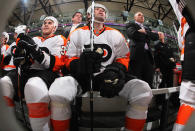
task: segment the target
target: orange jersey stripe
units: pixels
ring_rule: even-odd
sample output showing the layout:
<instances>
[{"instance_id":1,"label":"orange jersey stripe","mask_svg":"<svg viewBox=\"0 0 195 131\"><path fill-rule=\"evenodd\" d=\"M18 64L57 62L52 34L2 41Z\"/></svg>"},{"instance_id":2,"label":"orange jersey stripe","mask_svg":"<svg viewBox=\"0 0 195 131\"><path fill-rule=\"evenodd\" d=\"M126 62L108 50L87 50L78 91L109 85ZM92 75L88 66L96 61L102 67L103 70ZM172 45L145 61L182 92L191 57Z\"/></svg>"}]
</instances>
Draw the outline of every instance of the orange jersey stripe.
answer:
<instances>
[{"instance_id":1,"label":"orange jersey stripe","mask_svg":"<svg viewBox=\"0 0 195 131\"><path fill-rule=\"evenodd\" d=\"M129 53L125 56L127 57L122 58L118 58L117 57L116 62L118 62L124 65L128 71L129 62L130 58L129 55L130 57L130 53Z\"/></svg>"},{"instance_id":2,"label":"orange jersey stripe","mask_svg":"<svg viewBox=\"0 0 195 131\"><path fill-rule=\"evenodd\" d=\"M65 67L66 57L65 56L61 56L61 58L60 58L57 56L55 56L55 64L52 70L53 71L55 72L60 70L64 65Z\"/></svg>"},{"instance_id":3,"label":"orange jersey stripe","mask_svg":"<svg viewBox=\"0 0 195 131\"><path fill-rule=\"evenodd\" d=\"M194 108L188 105L184 104L182 104L179 109L176 121L176 123L183 125L185 125L191 115L194 110Z\"/></svg>"},{"instance_id":4,"label":"orange jersey stripe","mask_svg":"<svg viewBox=\"0 0 195 131\"><path fill-rule=\"evenodd\" d=\"M14 101L10 98L6 96L3 96L6 102L7 106L12 107L14 107Z\"/></svg>"},{"instance_id":5,"label":"orange jersey stripe","mask_svg":"<svg viewBox=\"0 0 195 131\"><path fill-rule=\"evenodd\" d=\"M184 48L182 48L181 53L182 56L184 53Z\"/></svg>"},{"instance_id":6,"label":"orange jersey stripe","mask_svg":"<svg viewBox=\"0 0 195 131\"><path fill-rule=\"evenodd\" d=\"M8 68L16 68L16 66L12 65L5 65L4 64L3 69Z\"/></svg>"},{"instance_id":7,"label":"orange jersey stripe","mask_svg":"<svg viewBox=\"0 0 195 131\"><path fill-rule=\"evenodd\" d=\"M27 105L29 113L29 117L33 118L37 118L48 117L50 114L48 107L48 103L28 103Z\"/></svg>"},{"instance_id":8,"label":"orange jersey stripe","mask_svg":"<svg viewBox=\"0 0 195 131\"><path fill-rule=\"evenodd\" d=\"M85 26L81 27L83 30L90 30L89 27L90 26ZM78 29L79 29L79 28L78 27Z\"/></svg>"},{"instance_id":9,"label":"orange jersey stripe","mask_svg":"<svg viewBox=\"0 0 195 131\"><path fill-rule=\"evenodd\" d=\"M21 38L17 38L16 41L16 45L17 45L20 39Z\"/></svg>"},{"instance_id":10,"label":"orange jersey stripe","mask_svg":"<svg viewBox=\"0 0 195 131\"><path fill-rule=\"evenodd\" d=\"M69 119L67 120L55 120L51 119L51 121L54 131L67 131L69 129L69 125L70 121Z\"/></svg>"},{"instance_id":11,"label":"orange jersey stripe","mask_svg":"<svg viewBox=\"0 0 195 131\"><path fill-rule=\"evenodd\" d=\"M182 17L181 22L181 28L182 28L181 32L181 36L183 36L184 30L184 26L187 22L185 18L186 17Z\"/></svg>"},{"instance_id":12,"label":"orange jersey stripe","mask_svg":"<svg viewBox=\"0 0 195 131\"><path fill-rule=\"evenodd\" d=\"M6 51L9 47L10 46L6 44Z\"/></svg>"},{"instance_id":13,"label":"orange jersey stripe","mask_svg":"<svg viewBox=\"0 0 195 131\"><path fill-rule=\"evenodd\" d=\"M147 120L143 119L134 119L126 117L125 120L125 128L129 130L136 131L142 131L144 127L145 121Z\"/></svg>"}]
</instances>

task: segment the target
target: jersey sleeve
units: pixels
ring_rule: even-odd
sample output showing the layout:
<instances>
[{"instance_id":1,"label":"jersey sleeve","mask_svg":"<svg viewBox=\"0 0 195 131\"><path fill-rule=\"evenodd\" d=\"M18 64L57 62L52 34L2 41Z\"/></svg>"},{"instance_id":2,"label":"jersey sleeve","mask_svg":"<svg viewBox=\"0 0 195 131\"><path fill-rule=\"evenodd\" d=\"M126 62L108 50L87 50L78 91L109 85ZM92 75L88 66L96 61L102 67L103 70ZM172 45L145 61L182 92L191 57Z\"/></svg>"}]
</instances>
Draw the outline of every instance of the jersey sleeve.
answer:
<instances>
[{"instance_id":1,"label":"jersey sleeve","mask_svg":"<svg viewBox=\"0 0 195 131\"><path fill-rule=\"evenodd\" d=\"M44 52L44 59L42 63L40 64L43 64L46 68L55 72L60 70L65 64L66 60L65 61L66 57L66 55L65 57L66 52L65 50L67 42L66 38L60 35L61 36L57 36L60 38L57 39L54 47L51 47L54 49L49 49L50 53L48 53Z\"/></svg>"},{"instance_id":2,"label":"jersey sleeve","mask_svg":"<svg viewBox=\"0 0 195 131\"><path fill-rule=\"evenodd\" d=\"M12 47L16 45L16 42L13 42L9 47L4 54L5 56L10 55L11 55L11 51Z\"/></svg>"},{"instance_id":3,"label":"jersey sleeve","mask_svg":"<svg viewBox=\"0 0 195 131\"><path fill-rule=\"evenodd\" d=\"M62 41L63 39L63 44L59 44L61 45L60 48L60 55L59 56L57 55L53 56L55 57L55 61L53 65L55 66L51 67L53 66L49 67L52 68L53 71L60 70L64 65L65 67L65 64L67 60L66 53L67 39L63 36L61 34Z\"/></svg>"},{"instance_id":4,"label":"jersey sleeve","mask_svg":"<svg viewBox=\"0 0 195 131\"><path fill-rule=\"evenodd\" d=\"M130 57L129 58L130 55L128 43L127 43L125 38L120 32L116 32L119 37L116 38L118 39L114 41L118 43L116 44L115 48L115 52L116 56L115 62L118 62L124 65L128 71L128 69Z\"/></svg>"},{"instance_id":5,"label":"jersey sleeve","mask_svg":"<svg viewBox=\"0 0 195 131\"><path fill-rule=\"evenodd\" d=\"M66 66L69 70L70 68L70 64L73 60L78 59L79 59L81 53L81 49L77 44L80 42L77 42L77 32L72 32L74 33L71 33L68 39L66 51L67 51L66 54L67 57Z\"/></svg>"},{"instance_id":6,"label":"jersey sleeve","mask_svg":"<svg viewBox=\"0 0 195 131\"><path fill-rule=\"evenodd\" d=\"M10 60L12 56L11 51L12 47L16 45L16 43L14 42L9 46L8 47L3 53L1 56L1 65L4 65L5 63L9 63Z\"/></svg>"},{"instance_id":7,"label":"jersey sleeve","mask_svg":"<svg viewBox=\"0 0 195 131\"><path fill-rule=\"evenodd\" d=\"M5 44L7 45L3 45L1 48L1 54L5 54L5 53L9 47L9 45Z\"/></svg>"}]
</instances>

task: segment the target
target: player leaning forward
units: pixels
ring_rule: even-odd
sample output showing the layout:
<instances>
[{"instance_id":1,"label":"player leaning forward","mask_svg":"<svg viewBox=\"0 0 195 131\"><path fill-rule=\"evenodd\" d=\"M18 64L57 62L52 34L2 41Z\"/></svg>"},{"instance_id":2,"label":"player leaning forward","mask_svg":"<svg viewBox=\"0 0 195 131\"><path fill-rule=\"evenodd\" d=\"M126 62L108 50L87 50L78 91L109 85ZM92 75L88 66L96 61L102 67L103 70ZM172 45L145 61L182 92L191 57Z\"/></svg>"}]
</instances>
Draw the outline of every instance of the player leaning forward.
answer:
<instances>
[{"instance_id":1,"label":"player leaning forward","mask_svg":"<svg viewBox=\"0 0 195 131\"><path fill-rule=\"evenodd\" d=\"M104 21L108 15L108 11L104 5L98 4L96 2L94 12L95 17L94 24L94 51L86 51L86 48L90 47L90 25L85 26L78 29L73 32L70 36L69 40L67 44L67 54L68 59L66 65L74 77L68 76L57 78L51 86L50 89L53 92L50 95L52 99L55 99L55 102L58 103L61 112L63 111L63 115L61 114L61 119L66 120L64 123L64 131L69 129L65 129L66 125L70 119L70 103L81 90L82 89L83 93L89 89L90 79L89 80L90 73L93 73L94 77L92 77L93 81L93 86L94 90L100 90L100 94L104 97L112 97L118 95L124 97L128 100L128 107L126 113L126 122L125 127L127 131L140 131L143 129L144 125L147 115L148 106L152 98L152 93L150 88L148 84L141 80L129 78L127 74L129 59L129 49L125 40L124 36L118 31L112 28L104 26ZM90 21L91 6L89 7L88 11L88 17ZM82 88L78 88L78 84L80 84ZM52 98L53 95L56 98Z\"/></svg>"},{"instance_id":2,"label":"player leaning forward","mask_svg":"<svg viewBox=\"0 0 195 131\"><path fill-rule=\"evenodd\" d=\"M63 36L54 34L58 27L58 23L57 19L51 16L49 16L44 19L41 29L42 31L42 37L36 37L32 38L24 34L20 34L18 37L17 47L13 53L15 57L20 56L19 53L21 49L25 50L27 54L31 57L33 61L28 69L24 64L21 68L27 68L22 73L21 83L22 85L18 88L24 87L24 96L27 104L29 117L31 126L33 131L50 131L50 117L53 125L53 122L56 126L60 123L55 123L56 120L61 120L55 113L55 107L51 107L51 113L49 109L49 104L52 99L49 95L49 88L51 84L59 75L56 71L58 66L58 60L63 57L62 51L66 43L66 39ZM8 76L4 77L0 80L1 87L3 94L7 101L8 105L10 109L14 107L13 100L14 95L17 94L18 84L17 74L18 73L14 72ZM20 62L15 61L19 64ZM16 58L15 60L20 60Z\"/></svg>"}]
</instances>

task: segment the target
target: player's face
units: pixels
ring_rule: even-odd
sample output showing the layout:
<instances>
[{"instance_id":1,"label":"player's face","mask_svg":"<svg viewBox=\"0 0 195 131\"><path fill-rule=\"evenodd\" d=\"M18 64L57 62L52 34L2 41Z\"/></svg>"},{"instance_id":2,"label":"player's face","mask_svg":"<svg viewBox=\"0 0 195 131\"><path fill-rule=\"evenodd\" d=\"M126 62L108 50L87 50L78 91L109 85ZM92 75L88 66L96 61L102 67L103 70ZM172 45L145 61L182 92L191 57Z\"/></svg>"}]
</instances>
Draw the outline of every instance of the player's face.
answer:
<instances>
[{"instance_id":1,"label":"player's face","mask_svg":"<svg viewBox=\"0 0 195 131\"><path fill-rule=\"evenodd\" d=\"M53 34L55 32L56 28L54 25L54 22L51 20L45 20L43 23L41 30L42 28L42 34L47 36Z\"/></svg>"},{"instance_id":2,"label":"player's face","mask_svg":"<svg viewBox=\"0 0 195 131\"><path fill-rule=\"evenodd\" d=\"M82 14L80 13L76 13L74 17L72 19L73 23L77 24L82 22Z\"/></svg>"},{"instance_id":3,"label":"player's face","mask_svg":"<svg viewBox=\"0 0 195 131\"><path fill-rule=\"evenodd\" d=\"M135 21L140 22L138 23L143 23L144 21L144 17L143 13L139 12L137 13L136 13L134 17Z\"/></svg>"},{"instance_id":4,"label":"player's face","mask_svg":"<svg viewBox=\"0 0 195 131\"><path fill-rule=\"evenodd\" d=\"M95 20L102 22L104 22L106 18L106 13L104 9L99 7L95 7L94 12Z\"/></svg>"}]
</instances>

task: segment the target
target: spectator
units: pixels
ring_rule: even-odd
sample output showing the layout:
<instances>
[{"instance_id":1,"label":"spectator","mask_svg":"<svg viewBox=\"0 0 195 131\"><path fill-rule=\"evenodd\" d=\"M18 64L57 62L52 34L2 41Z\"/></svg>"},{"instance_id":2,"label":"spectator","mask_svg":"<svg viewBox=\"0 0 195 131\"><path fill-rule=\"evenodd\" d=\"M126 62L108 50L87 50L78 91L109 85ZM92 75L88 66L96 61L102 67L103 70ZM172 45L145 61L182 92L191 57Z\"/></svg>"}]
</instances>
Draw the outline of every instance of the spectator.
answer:
<instances>
[{"instance_id":1,"label":"spectator","mask_svg":"<svg viewBox=\"0 0 195 131\"><path fill-rule=\"evenodd\" d=\"M168 47L167 43L158 42L155 46L154 57L156 67L155 71L157 72L161 72L162 74L162 81L159 86L159 88L162 88L173 87L173 72L176 65L175 63L175 59L173 58L173 54L172 49ZM159 94L161 95L156 96L157 107L157 105L161 106L165 101L165 95L163 94ZM171 105L175 104L175 106L178 105L178 94L176 93L172 94L171 93L170 102L173 104Z\"/></svg>"},{"instance_id":2,"label":"spectator","mask_svg":"<svg viewBox=\"0 0 195 131\"><path fill-rule=\"evenodd\" d=\"M175 67L175 59L173 58L173 54L172 49L168 47L167 43L164 43L160 42L155 45L154 57L156 68L155 66L156 70L156 71L160 71L162 74L162 81L160 85L160 88L168 87L172 87L173 85L173 70Z\"/></svg>"},{"instance_id":3,"label":"spectator","mask_svg":"<svg viewBox=\"0 0 195 131\"><path fill-rule=\"evenodd\" d=\"M130 40L130 50L131 54L130 58L130 62L129 67L130 65L130 73L136 76L140 79L146 81L152 88L154 70L153 66L154 62L153 57L150 46L150 40L159 40L164 41L164 34L161 32L155 33L151 31L151 29L143 25L144 21L144 16L142 12L137 12L136 14L135 12L134 18L135 22L131 22L126 25L127 30L127 34Z\"/></svg>"},{"instance_id":4,"label":"spectator","mask_svg":"<svg viewBox=\"0 0 195 131\"><path fill-rule=\"evenodd\" d=\"M84 26L85 25L80 22L82 22L82 18L83 16L81 12L75 12L72 17L72 25L65 28L64 33L64 35L67 39L69 35L73 30L75 30L77 28Z\"/></svg>"}]
</instances>

